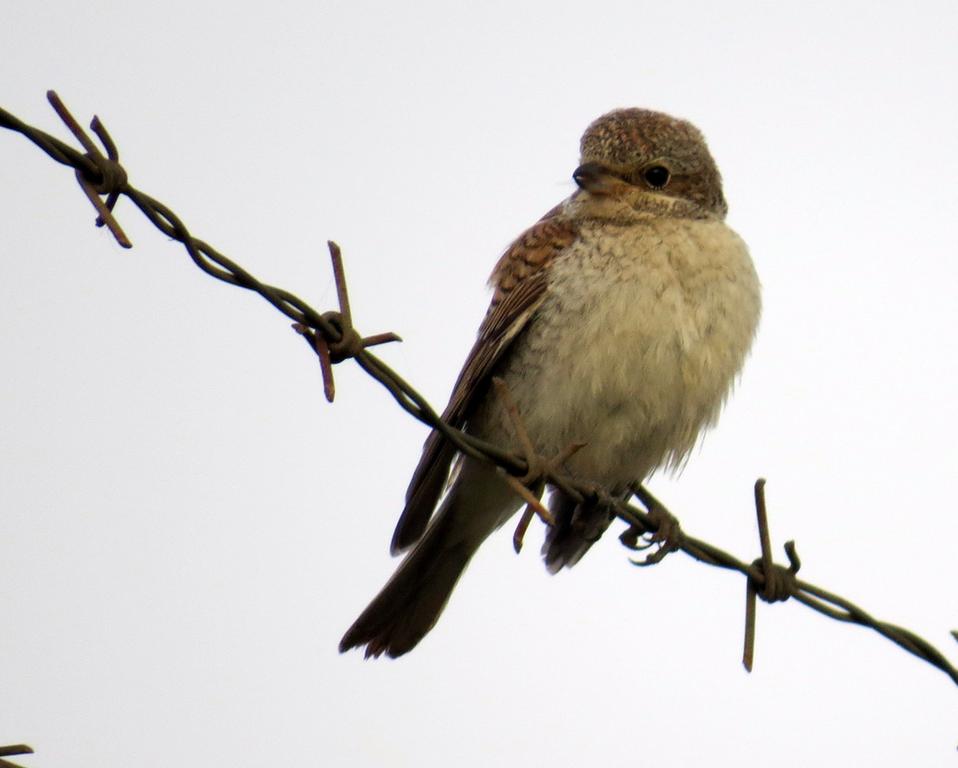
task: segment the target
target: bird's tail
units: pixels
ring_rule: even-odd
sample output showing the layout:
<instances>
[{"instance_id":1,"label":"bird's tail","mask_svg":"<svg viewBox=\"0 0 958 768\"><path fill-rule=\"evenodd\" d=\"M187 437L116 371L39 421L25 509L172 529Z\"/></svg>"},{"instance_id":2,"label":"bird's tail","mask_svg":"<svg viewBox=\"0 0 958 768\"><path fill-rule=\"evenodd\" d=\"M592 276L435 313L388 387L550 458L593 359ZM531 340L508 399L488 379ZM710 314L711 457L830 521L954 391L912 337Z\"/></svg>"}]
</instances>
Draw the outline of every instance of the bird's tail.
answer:
<instances>
[{"instance_id":1,"label":"bird's tail","mask_svg":"<svg viewBox=\"0 0 958 768\"><path fill-rule=\"evenodd\" d=\"M556 488L551 494L549 507L555 521L554 525L548 528L542 549L542 553L547 569L554 574L564 567L572 567L605 532L613 518L608 507L599 504L593 499L588 498L579 502Z\"/></svg>"},{"instance_id":2,"label":"bird's tail","mask_svg":"<svg viewBox=\"0 0 958 768\"><path fill-rule=\"evenodd\" d=\"M410 651L434 626L462 573L484 539L519 507L519 501L488 465L466 460L459 477L423 537L401 563L392 577L347 631L339 644L340 653L365 644L365 657L385 655L394 658Z\"/></svg>"}]
</instances>

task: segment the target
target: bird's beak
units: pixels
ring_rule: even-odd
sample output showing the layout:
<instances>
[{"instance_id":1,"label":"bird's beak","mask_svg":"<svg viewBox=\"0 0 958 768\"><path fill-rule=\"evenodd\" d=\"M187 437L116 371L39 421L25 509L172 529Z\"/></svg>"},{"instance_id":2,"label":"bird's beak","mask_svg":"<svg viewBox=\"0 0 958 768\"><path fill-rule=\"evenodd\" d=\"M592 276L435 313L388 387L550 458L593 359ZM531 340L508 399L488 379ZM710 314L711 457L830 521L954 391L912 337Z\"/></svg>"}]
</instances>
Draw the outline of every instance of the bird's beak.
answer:
<instances>
[{"instance_id":1,"label":"bird's beak","mask_svg":"<svg viewBox=\"0 0 958 768\"><path fill-rule=\"evenodd\" d=\"M591 193L599 195L611 195L615 188L622 184L623 180L610 169L598 162L588 162L579 166L573 173L573 179L580 188Z\"/></svg>"}]
</instances>

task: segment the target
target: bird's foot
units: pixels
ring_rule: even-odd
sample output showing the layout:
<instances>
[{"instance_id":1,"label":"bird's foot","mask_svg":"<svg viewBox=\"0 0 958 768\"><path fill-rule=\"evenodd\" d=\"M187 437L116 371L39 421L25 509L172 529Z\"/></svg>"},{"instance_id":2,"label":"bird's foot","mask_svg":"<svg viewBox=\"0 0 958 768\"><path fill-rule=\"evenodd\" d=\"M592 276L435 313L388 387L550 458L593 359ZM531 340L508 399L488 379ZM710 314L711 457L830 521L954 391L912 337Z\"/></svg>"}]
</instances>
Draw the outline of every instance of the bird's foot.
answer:
<instances>
[{"instance_id":1,"label":"bird's foot","mask_svg":"<svg viewBox=\"0 0 958 768\"><path fill-rule=\"evenodd\" d=\"M545 458L531 450L526 451L524 457L527 464L527 473L521 477L507 476L506 481L526 503L525 507L513 535L513 546L517 555L521 550L525 534L535 513L549 526L555 526L556 522L541 502L540 498L546 483L550 481L562 489L566 475L565 462L586 444L572 441L567 447L551 458Z\"/></svg>"},{"instance_id":2,"label":"bird's foot","mask_svg":"<svg viewBox=\"0 0 958 768\"><path fill-rule=\"evenodd\" d=\"M640 566L654 565L662 560L669 554L680 549L684 536L678 520L669 510L641 485L636 485L632 490L646 507L648 522L647 526L632 525L619 537L622 544L631 550L639 552L653 549L650 553L640 560L632 560L633 564Z\"/></svg>"}]
</instances>

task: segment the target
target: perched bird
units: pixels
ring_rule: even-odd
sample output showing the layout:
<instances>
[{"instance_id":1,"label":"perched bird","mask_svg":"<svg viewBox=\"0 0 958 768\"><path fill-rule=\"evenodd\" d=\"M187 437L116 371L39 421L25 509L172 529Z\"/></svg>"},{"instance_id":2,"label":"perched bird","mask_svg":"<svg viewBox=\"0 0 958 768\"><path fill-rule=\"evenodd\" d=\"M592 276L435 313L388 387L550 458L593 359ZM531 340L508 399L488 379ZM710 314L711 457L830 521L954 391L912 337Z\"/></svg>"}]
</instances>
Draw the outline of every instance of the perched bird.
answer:
<instances>
[{"instance_id":1,"label":"perched bird","mask_svg":"<svg viewBox=\"0 0 958 768\"><path fill-rule=\"evenodd\" d=\"M500 447L515 447L515 434L504 405L490 384L493 376L504 379L538 454L552 457L574 442L585 443L563 466L570 475L621 495L656 469L681 465L704 428L713 424L751 345L760 316L760 285L744 241L724 223L727 210L719 173L700 132L687 122L649 110L622 108L594 120L581 138L581 160L572 177L579 189L516 239L496 264L489 282L495 294L442 417L449 423ZM363 645L367 656L400 656L413 648L435 624L457 581L481 543L524 504L490 464L461 455L436 431L427 440L391 543L393 554L412 548L388 582L341 639L340 652ZM609 511L576 501L554 488L548 502L556 524L548 530L543 552L550 572L574 564L609 525ZM459 462L446 489L453 462Z\"/></svg>"}]
</instances>

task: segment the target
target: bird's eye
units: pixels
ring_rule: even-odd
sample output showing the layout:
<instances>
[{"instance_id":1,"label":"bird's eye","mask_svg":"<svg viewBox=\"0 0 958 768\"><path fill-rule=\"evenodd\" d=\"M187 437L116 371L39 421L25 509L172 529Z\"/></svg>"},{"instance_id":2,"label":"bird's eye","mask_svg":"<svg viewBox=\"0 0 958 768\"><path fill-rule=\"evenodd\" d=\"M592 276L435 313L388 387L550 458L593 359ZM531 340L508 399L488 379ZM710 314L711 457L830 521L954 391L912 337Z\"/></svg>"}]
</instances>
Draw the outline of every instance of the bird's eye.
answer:
<instances>
[{"instance_id":1,"label":"bird's eye","mask_svg":"<svg viewBox=\"0 0 958 768\"><path fill-rule=\"evenodd\" d=\"M649 186L655 189L663 189L668 183L671 176L670 171L665 167L661 165L654 165L644 170L642 174L643 178Z\"/></svg>"}]
</instances>

